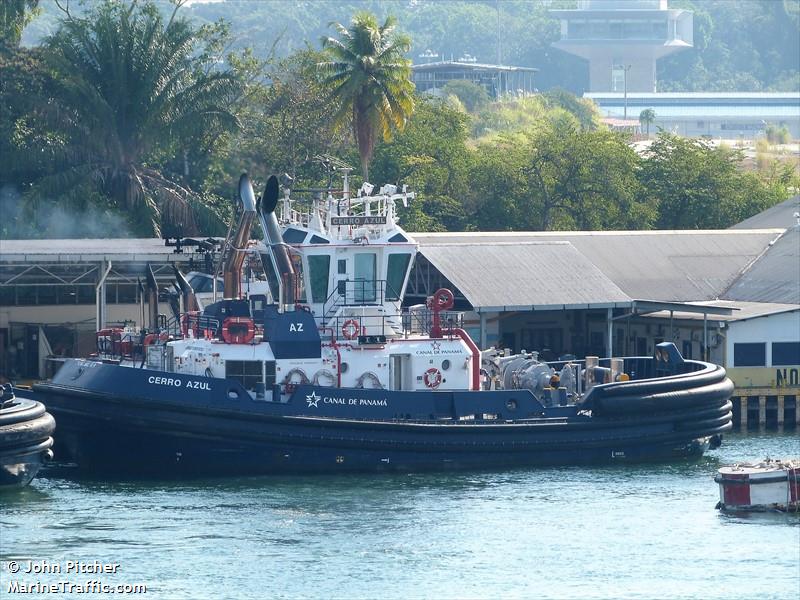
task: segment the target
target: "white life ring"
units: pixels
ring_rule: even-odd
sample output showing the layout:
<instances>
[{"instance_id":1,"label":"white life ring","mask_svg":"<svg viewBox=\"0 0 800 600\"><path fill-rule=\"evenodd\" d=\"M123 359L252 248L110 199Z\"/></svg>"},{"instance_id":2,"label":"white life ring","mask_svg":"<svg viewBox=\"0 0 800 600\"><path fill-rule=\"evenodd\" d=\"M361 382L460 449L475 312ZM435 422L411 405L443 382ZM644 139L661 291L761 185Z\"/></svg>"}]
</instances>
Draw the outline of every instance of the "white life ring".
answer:
<instances>
[{"instance_id":1,"label":"white life ring","mask_svg":"<svg viewBox=\"0 0 800 600\"><path fill-rule=\"evenodd\" d=\"M424 383L428 388L435 389L442 383L442 374L440 370L434 367L433 367L424 372L423 379Z\"/></svg>"},{"instance_id":2,"label":"white life ring","mask_svg":"<svg viewBox=\"0 0 800 600\"><path fill-rule=\"evenodd\" d=\"M361 328L357 320L353 319L349 319L344 322L342 329L342 334L346 339L351 340L355 338L359 335Z\"/></svg>"}]
</instances>

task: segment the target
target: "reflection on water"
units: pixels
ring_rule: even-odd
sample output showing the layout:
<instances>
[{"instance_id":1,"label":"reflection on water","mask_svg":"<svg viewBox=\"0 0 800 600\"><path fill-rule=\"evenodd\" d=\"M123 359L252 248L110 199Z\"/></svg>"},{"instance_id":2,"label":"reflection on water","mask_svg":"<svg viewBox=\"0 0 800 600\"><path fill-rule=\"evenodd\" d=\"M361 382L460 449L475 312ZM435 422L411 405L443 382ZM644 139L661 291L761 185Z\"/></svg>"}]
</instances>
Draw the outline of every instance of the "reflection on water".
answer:
<instances>
[{"instance_id":1,"label":"reflection on water","mask_svg":"<svg viewBox=\"0 0 800 600\"><path fill-rule=\"evenodd\" d=\"M722 514L714 509L719 495L712 476L720 465L743 460L800 455L795 435L729 436L721 448L693 464L523 469L501 472L234 478L169 482L76 478L73 470L49 469L28 488L0 495L0 560L97 561L120 564L120 573L105 577L111 583L145 582L153 598L227 597L388 598L538 597L545 598L795 598L800 584L800 520L795 514ZM64 574L18 576L19 581L57 581ZM10 578L3 565L2 582Z\"/></svg>"}]
</instances>

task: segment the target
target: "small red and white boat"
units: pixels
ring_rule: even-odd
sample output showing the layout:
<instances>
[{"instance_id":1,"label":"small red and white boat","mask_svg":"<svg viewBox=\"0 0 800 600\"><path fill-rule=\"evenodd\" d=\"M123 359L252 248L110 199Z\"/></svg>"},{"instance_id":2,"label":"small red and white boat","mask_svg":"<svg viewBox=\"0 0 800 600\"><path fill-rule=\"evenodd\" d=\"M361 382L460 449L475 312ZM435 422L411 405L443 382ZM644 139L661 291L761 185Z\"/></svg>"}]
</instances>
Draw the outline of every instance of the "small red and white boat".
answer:
<instances>
[{"instance_id":1,"label":"small red and white boat","mask_svg":"<svg viewBox=\"0 0 800 600\"><path fill-rule=\"evenodd\" d=\"M768 458L759 462L737 464L720 468L713 480L719 484L720 500L715 508L730 511L763 511L772 510L794 512L800 511L800 459L772 459Z\"/></svg>"}]
</instances>

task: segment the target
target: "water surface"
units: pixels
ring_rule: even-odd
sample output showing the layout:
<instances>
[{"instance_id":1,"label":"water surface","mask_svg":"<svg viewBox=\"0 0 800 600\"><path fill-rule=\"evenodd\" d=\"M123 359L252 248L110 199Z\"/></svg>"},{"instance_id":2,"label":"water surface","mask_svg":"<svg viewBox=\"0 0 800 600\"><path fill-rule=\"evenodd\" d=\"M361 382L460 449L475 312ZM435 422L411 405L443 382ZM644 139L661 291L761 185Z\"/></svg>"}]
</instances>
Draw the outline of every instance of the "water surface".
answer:
<instances>
[{"instance_id":1,"label":"water surface","mask_svg":"<svg viewBox=\"0 0 800 600\"><path fill-rule=\"evenodd\" d=\"M471 473L215 479L176 482L108 481L77 478L67 469L51 469L35 480L30 488L0 494L0 597L18 597L7 592L10 581L28 584L97 580L110 584L146 584L145 598L608 598L795 599L800 596L800 517L780 514L723 515L713 508L719 497L713 474L720 465L758 458L800 456L798 438L790 434L728 435L722 447L696 463L652 466L571 467ZM65 574L66 561L120 564L116 574ZM63 573L11 574L7 568L10 560L61 565Z\"/></svg>"}]
</instances>

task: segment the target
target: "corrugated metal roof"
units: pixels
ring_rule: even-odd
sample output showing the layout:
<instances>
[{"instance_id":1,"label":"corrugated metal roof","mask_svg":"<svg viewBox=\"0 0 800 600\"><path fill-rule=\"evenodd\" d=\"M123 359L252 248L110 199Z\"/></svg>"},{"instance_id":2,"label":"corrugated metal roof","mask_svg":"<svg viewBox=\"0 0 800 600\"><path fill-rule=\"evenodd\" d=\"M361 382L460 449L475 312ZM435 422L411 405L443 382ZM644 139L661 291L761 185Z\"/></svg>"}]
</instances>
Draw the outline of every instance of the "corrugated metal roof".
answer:
<instances>
[{"instance_id":1,"label":"corrugated metal roof","mask_svg":"<svg viewBox=\"0 0 800 600\"><path fill-rule=\"evenodd\" d=\"M536 72L540 70L532 67L524 67L483 63L458 61L440 61L436 62L415 64L411 66L412 71L433 71L446 69L452 67L456 67L463 70L480 71L513 72Z\"/></svg>"},{"instance_id":2,"label":"corrugated metal roof","mask_svg":"<svg viewBox=\"0 0 800 600\"><path fill-rule=\"evenodd\" d=\"M0 263L41 262L45 261L56 263L86 262L106 260L136 261L141 260L166 260L170 262L186 260L193 251L193 247L186 247L185 254L174 253L174 247L167 247L163 239L151 238L118 238L114 239L94 239L0 240Z\"/></svg>"},{"instance_id":3,"label":"corrugated metal roof","mask_svg":"<svg viewBox=\"0 0 800 600\"><path fill-rule=\"evenodd\" d=\"M702 305L735 309L731 315L708 315L708 321L740 321L800 310L800 305L794 304L736 301L717 300L697 303ZM705 316L701 313L693 313L678 311L673 312L673 318L688 320L703 320ZM641 316L657 318L669 318L669 311L660 311Z\"/></svg>"},{"instance_id":4,"label":"corrugated metal roof","mask_svg":"<svg viewBox=\"0 0 800 600\"><path fill-rule=\"evenodd\" d=\"M795 226L784 233L779 240L772 244L762 256L746 270L740 276L721 297L732 300L760 302L771 302L800 304L800 226Z\"/></svg>"},{"instance_id":5,"label":"corrugated metal roof","mask_svg":"<svg viewBox=\"0 0 800 600\"><path fill-rule=\"evenodd\" d=\"M626 306L632 301L627 295L569 243L553 241L534 243L456 243L425 245L421 250L425 257L461 291L473 307L488 310L526 310L568 308L610 307L619 304Z\"/></svg>"},{"instance_id":6,"label":"corrugated metal roof","mask_svg":"<svg viewBox=\"0 0 800 600\"><path fill-rule=\"evenodd\" d=\"M744 269L765 252L770 243L784 232L780 229L757 230L667 231L563 232L513 232L411 233L425 255L432 245L460 243L483 244L567 241L630 298L681 302L716 299L729 288ZM451 281L454 272L469 268L469 263L454 262L445 274Z\"/></svg>"},{"instance_id":7,"label":"corrugated metal roof","mask_svg":"<svg viewBox=\"0 0 800 600\"><path fill-rule=\"evenodd\" d=\"M737 224L732 226L731 229L749 229L772 228L789 228L798 224L798 218L794 214L800 212L800 194L776 205Z\"/></svg>"},{"instance_id":8,"label":"corrugated metal roof","mask_svg":"<svg viewBox=\"0 0 800 600\"><path fill-rule=\"evenodd\" d=\"M678 103L696 100L704 100L757 101L791 101L800 105L800 92L658 92L654 93L642 92L627 92L627 100L660 100ZM622 92L590 92L584 94L584 97L599 100L624 99L626 94Z\"/></svg>"},{"instance_id":9,"label":"corrugated metal roof","mask_svg":"<svg viewBox=\"0 0 800 600\"><path fill-rule=\"evenodd\" d=\"M653 108L656 114L655 124L664 119L677 118L697 119L704 117L726 118L740 120L759 118L763 119L770 118L776 118L796 120L800 117L800 106L750 106L704 105L682 106L661 106L649 104L639 104L629 103L627 109L628 115L639 112L641 108ZM599 107L600 112L608 117L621 116L626 112L624 105L604 105Z\"/></svg>"}]
</instances>

